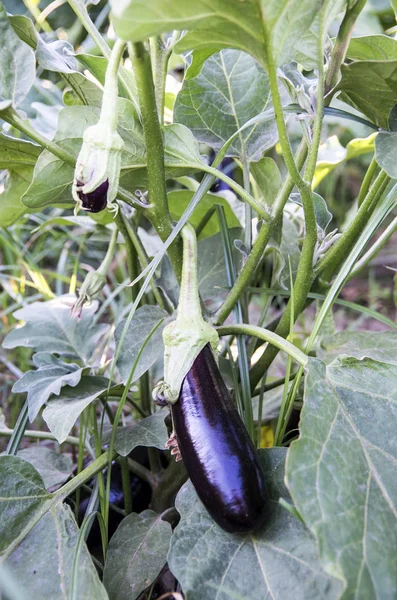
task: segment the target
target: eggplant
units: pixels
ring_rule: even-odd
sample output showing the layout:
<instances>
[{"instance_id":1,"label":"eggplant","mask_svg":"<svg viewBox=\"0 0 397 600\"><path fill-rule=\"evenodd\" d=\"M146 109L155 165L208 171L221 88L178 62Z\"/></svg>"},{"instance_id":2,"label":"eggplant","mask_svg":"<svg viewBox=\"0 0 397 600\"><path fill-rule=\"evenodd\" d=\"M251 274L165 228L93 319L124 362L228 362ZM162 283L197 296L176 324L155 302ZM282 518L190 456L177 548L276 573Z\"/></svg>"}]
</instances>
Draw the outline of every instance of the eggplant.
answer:
<instances>
[{"instance_id":1,"label":"eggplant","mask_svg":"<svg viewBox=\"0 0 397 600\"><path fill-rule=\"evenodd\" d=\"M104 182L99 185L96 189L91 192L87 193L83 193L80 189L84 187L84 183L79 181L76 182L76 192L78 197L81 202L81 206L86 212L96 213L100 212L106 208L107 204L107 198L109 185L109 181L105 180Z\"/></svg>"},{"instance_id":2,"label":"eggplant","mask_svg":"<svg viewBox=\"0 0 397 600\"><path fill-rule=\"evenodd\" d=\"M171 406L174 431L185 467L200 499L211 516L220 527L231 533L247 533L257 530L264 522L267 512L268 496L263 473L252 441L236 409L218 368L211 348L208 343L198 355L188 373L183 381L178 401Z\"/></svg>"}]
</instances>

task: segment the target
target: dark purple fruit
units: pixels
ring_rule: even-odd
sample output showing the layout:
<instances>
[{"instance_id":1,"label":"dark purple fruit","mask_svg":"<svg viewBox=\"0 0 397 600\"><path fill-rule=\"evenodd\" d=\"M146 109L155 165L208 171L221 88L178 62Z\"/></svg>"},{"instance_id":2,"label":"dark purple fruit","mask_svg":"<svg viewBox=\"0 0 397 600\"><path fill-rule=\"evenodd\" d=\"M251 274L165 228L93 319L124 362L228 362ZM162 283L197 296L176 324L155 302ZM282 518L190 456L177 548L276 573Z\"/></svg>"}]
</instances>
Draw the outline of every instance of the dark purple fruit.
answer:
<instances>
[{"instance_id":1,"label":"dark purple fruit","mask_svg":"<svg viewBox=\"0 0 397 600\"><path fill-rule=\"evenodd\" d=\"M82 208L88 212L97 213L105 209L107 205L107 195L110 181L106 180L95 189L95 190L91 192L86 194L79 190L84 184L78 181L76 183L76 191L78 196L82 203Z\"/></svg>"},{"instance_id":2,"label":"dark purple fruit","mask_svg":"<svg viewBox=\"0 0 397 600\"><path fill-rule=\"evenodd\" d=\"M255 448L237 411L220 373L210 346L206 345L197 357L183 383L178 401L172 407L174 429L182 457L190 478L200 499L216 523L225 530L232 533L246 533L258 529L265 521L267 505L267 493L264 477Z\"/></svg>"}]
</instances>

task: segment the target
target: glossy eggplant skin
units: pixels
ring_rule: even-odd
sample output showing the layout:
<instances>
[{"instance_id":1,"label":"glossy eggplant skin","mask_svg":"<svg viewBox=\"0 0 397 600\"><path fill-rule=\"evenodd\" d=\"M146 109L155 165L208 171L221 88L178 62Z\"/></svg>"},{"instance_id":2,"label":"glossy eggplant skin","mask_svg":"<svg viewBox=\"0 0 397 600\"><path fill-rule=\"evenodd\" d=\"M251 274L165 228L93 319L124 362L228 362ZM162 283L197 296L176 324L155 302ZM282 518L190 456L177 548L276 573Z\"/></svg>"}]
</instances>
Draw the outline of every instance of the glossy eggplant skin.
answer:
<instances>
[{"instance_id":1,"label":"glossy eggplant skin","mask_svg":"<svg viewBox=\"0 0 397 600\"><path fill-rule=\"evenodd\" d=\"M175 434L186 469L200 499L216 523L225 530L231 533L246 533L254 531L262 525L266 517L268 499L264 477L254 446L232 400L220 373L210 346L206 345L199 355L184 380L178 401L172 407L172 412Z\"/></svg>"}]
</instances>

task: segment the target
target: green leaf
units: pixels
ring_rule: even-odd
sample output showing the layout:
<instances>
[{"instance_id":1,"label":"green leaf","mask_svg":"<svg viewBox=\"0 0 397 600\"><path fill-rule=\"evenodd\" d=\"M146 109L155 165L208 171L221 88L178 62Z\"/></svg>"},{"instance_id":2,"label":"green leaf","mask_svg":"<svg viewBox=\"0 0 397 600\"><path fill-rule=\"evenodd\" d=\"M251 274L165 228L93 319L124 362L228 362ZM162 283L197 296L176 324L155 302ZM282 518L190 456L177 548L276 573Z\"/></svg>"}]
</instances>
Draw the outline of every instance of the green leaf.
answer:
<instances>
[{"instance_id":1,"label":"green leaf","mask_svg":"<svg viewBox=\"0 0 397 600\"><path fill-rule=\"evenodd\" d=\"M361 112L380 127L387 127L389 112L396 102L397 90L397 60L377 61L357 61L347 65L343 65L341 69L342 78L336 89L341 92L340 99Z\"/></svg>"},{"instance_id":2,"label":"green leaf","mask_svg":"<svg viewBox=\"0 0 397 600\"><path fill-rule=\"evenodd\" d=\"M397 332L386 330L384 331L343 331L322 340L322 345L325 352L324 360L329 362L341 355L345 355L359 359L362 359L367 357L380 362L389 363L397 365Z\"/></svg>"},{"instance_id":3,"label":"green leaf","mask_svg":"<svg viewBox=\"0 0 397 600\"><path fill-rule=\"evenodd\" d=\"M278 504L279 498L289 499L283 480L286 449L274 448L260 453L270 497L267 520L263 529L259 532L242 536L226 533L215 524L199 500L190 482L184 485L176 498L176 507L182 518L173 534L168 558L170 569L181 584L186 600L197 598L197 591L200 590L200 600L212 600L216 597L223 600L256 600L263 598L305 600L324 598L331 600L339 597L340 584L321 571L314 542L303 524Z\"/></svg>"},{"instance_id":4,"label":"green leaf","mask_svg":"<svg viewBox=\"0 0 397 600\"><path fill-rule=\"evenodd\" d=\"M6 178L4 188L0 195L0 227L6 228L13 224L24 214L32 211L22 204L21 198L31 184L33 173L33 166L11 170Z\"/></svg>"},{"instance_id":5,"label":"green leaf","mask_svg":"<svg viewBox=\"0 0 397 600\"><path fill-rule=\"evenodd\" d=\"M164 421L166 415L164 411L160 410L155 413L137 422L130 426L118 428L115 437L115 451L122 456L127 456L132 450L138 446L153 447L164 450L168 437L168 433ZM111 435L111 430L103 436L103 443L110 441Z\"/></svg>"},{"instance_id":6,"label":"green leaf","mask_svg":"<svg viewBox=\"0 0 397 600\"><path fill-rule=\"evenodd\" d=\"M305 383L305 398L300 420L300 438L290 446L287 464L287 482L296 507L318 542L321 560L327 572L341 579L346 586L342 599L355 598L367 600L397 596L397 574L395 566L395 549L397 542L397 487L395 473L397 450L395 433L397 421L397 366L365 358L361 360L342 356L327 366L317 360L311 360Z\"/></svg>"},{"instance_id":7,"label":"green leaf","mask_svg":"<svg viewBox=\"0 0 397 600\"><path fill-rule=\"evenodd\" d=\"M328 209L326 202L323 197L313 191L312 195L313 201L316 220L317 224L321 229L325 231L332 219L332 213ZM302 206L301 197L299 193L292 193L289 200Z\"/></svg>"},{"instance_id":8,"label":"green leaf","mask_svg":"<svg viewBox=\"0 0 397 600\"><path fill-rule=\"evenodd\" d=\"M397 179L397 132L393 131L381 131L377 136L375 142L375 157L380 167L393 179Z\"/></svg>"},{"instance_id":9,"label":"green leaf","mask_svg":"<svg viewBox=\"0 0 397 600\"><path fill-rule=\"evenodd\" d=\"M94 76L103 86L105 80L106 69L108 62L106 58L89 54L77 54L76 57ZM136 87L134 78L132 72L120 66L120 72L122 73L124 80L129 81L130 88L135 89ZM119 78L118 84L119 86L119 96L126 98L130 98L130 94Z\"/></svg>"},{"instance_id":10,"label":"green leaf","mask_svg":"<svg viewBox=\"0 0 397 600\"><path fill-rule=\"evenodd\" d=\"M74 50L72 45L65 40L57 40L50 42L44 42L42 38L38 36L37 42L36 55L37 60L40 66L44 69L61 73L69 73L77 70L77 62L74 56Z\"/></svg>"},{"instance_id":11,"label":"green leaf","mask_svg":"<svg viewBox=\"0 0 397 600\"><path fill-rule=\"evenodd\" d=\"M0 1L0 62L1 66L0 73L0 111L10 106L16 107L25 98L34 82L35 76L35 57L33 51L23 42L19 38L10 24L3 4Z\"/></svg>"},{"instance_id":12,"label":"green leaf","mask_svg":"<svg viewBox=\"0 0 397 600\"><path fill-rule=\"evenodd\" d=\"M277 165L273 159L269 157L265 157L257 162L251 163L250 167L259 189L263 200L268 206L272 206L281 186L281 176Z\"/></svg>"},{"instance_id":13,"label":"green leaf","mask_svg":"<svg viewBox=\"0 0 397 600\"><path fill-rule=\"evenodd\" d=\"M12 574L26 586L30 593L30 597L42 600L52 600L70 597L74 557L78 540L78 528L69 505L57 503L48 511L12 554L6 563ZM76 598L84 598L84 600L108 600L108 596L104 587L100 580L87 548L83 542L77 573L77 581L75 586Z\"/></svg>"},{"instance_id":14,"label":"green leaf","mask_svg":"<svg viewBox=\"0 0 397 600\"><path fill-rule=\"evenodd\" d=\"M86 376L81 378L80 382L74 387L67 387L62 390L58 397L49 400L46 407L43 412L43 417L46 422L48 427L57 439L59 443L63 443L69 434L78 418L84 409L108 389L109 380L103 377L91 376Z\"/></svg>"},{"instance_id":15,"label":"green leaf","mask_svg":"<svg viewBox=\"0 0 397 600\"><path fill-rule=\"evenodd\" d=\"M155 362L163 351L162 333L168 317L168 313L159 307L147 305L140 308L136 311L130 323L122 344L116 364L121 376L123 382L126 383L129 377L132 366L141 348L152 330L159 322L163 321L163 324L158 327L147 343L140 357L135 369L132 382L138 380ZM115 336L116 344L118 345L122 336L126 319L118 324L115 331Z\"/></svg>"},{"instance_id":16,"label":"green leaf","mask_svg":"<svg viewBox=\"0 0 397 600\"><path fill-rule=\"evenodd\" d=\"M265 110L271 103L270 88L268 78L262 67L249 55L243 52L231 49L226 49L209 57L205 62L198 77L186 79L174 105L174 116L175 120L189 127L199 141L218 149L239 129L249 120ZM260 159L264 151L273 146L278 138L275 118L262 123L258 123L243 131L227 151L227 156L237 156L256 161Z\"/></svg>"},{"instance_id":17,"label":"green leaf","mask_svg":"<svg viewBox=\"0 0 397 600\"><path fill-rule=\"evenodd\" d=\"M8 17L9 21L18 37L24 42L34 49L36 48L38 34L34 26L32 21L29 17L21 15L9 15Z\"/></svg>"},{"instance_id":18,"label":"green leaf","mask_svg":"<svg viewBox=\"0 0 397 600\"><path fill-rule=\"evenodd\" d=\"M109 543L104 572L104 583L108 592L110 600L135 600L156 578L165 564L172 531L170 524L162 520L161 516L150 510L146 510L139 514L132 513L123 520Z\"/></svg>"},{"instance_id":19,"label":"green leaf","mask_svg":"<svg viewBox=\"0 0 397 600\"><path fill-rule=\"evenodd\" d=\"M20 393L27 392L27 396L29 411L29 418L31 422L36 418L41 408L52 394L58 395L62 387L66 385L73 387L77 385L81 378L83 370L77 364L71 363L67 363L46 352L41 352L33 356L33 362L37 369L33 371L26 372L13 386L13 392Z\"/></svg>"},{"instance_id":20,"label":"green leaf","mask_svg":"<svg viewBox=\"0 0 397 600\"><path fill-rule=\"evenodd\" d=\"M149 3L143 3L138 0L127 0L123 2L111 0L112 12L112 21L117 34L120 38L135 41L144 40L152 36L174 30L187 30L191 31L174 47L176 52L195 49L232 47L250 53L264 66L266 59L264 45L264 32L270 37L277 64L282 64L293 57L303 34L310 26L323 4L323 0L286 0L281 3L276 0L245 0L243 9L240 1L234 0L197 0L193 3L182 0L153 0Z\"/></svg>"},{"instance_id":21,"label":"green leaf","mask_svg":"<svg viewBox=\"0 0 397 600\"><path fill-rule=\"evenodd\" d=\"M11 543L15 541L33 517L37 516L46 503L52 497L47 492L40 476L33 466L28 462L18 457L3 455L0 459L1 490L0 503L0 555L2 555Z\"/></svg>"},{"instance_id":22,"label":"green leaf","mask_svg":"<svg viewBox=\"0 0 397 600\"><path fill-rule=\"evenodd\" d=\"M216 205L223 206L228 226L231 228L241 226L239 221L227 200L220 195L209 193L205 194L189 221L196 229L202 220L211 209L215 210ZM194 192L186 190L176 190L168 194L168 200L170 212L174 220L178 221L193 198ZM219 224L215 211L213 215L209 220L203 229L200 235L200 239L214 235L219 231Z\"/></svg>"},{"instance_id":23,"label":"green leaf","mask_svg":"<svg viewBox=\"0 0 397 600\"><path fill-rule=\"evenodd\" d=\"M27 141L11 137L0 133L0 169L13 169L30 166L34 166L41 151L41 147L37 145Z\"/></svg>"},{"instance_id":24,"label":"green leaf","mask_svg":"<svg viewBox=\"0 0 397 600\"><path fill-rule=\"evenodd\" d=\"M58 453L44 446L37 446L37 445L22 449L18 453L18 457L22 458L34 466L40 475L47 490L57 488L66 481L71 475L74 469L73 461L69 455Z\"/></svg>"},{"instance_id":25,"label":"green leaf","mask_svg":"<svg viewBox=\"0 0 397 600\"><path fill-rule=\"evenodd\" d=\"M397 52L397 40L391 37L384 35L369 35L367 36L353 37L350 42L347 52L347 58L351 60L358 61L373 60L377 61L396 60Z\"/></svg>"},{"instance_id":26,"label":"green leaf","mask_svg":"<svg viewBox=\"0 0 397 600\"><path fill-rule=\"evenodd\" d=\"M66 106L75 106L81 105L101 108L103 91L98 87L99 86L81 73L75 72L70 72L63 77L70 87L70 89L66 89L63 95L63 101Z\"/></svg>"},{"instance_id":27,"label":"green leaf","mask_svg":"<svg viewBox=\"0 0 397 600\"><path fill-rule=\"evenodd\" d=\"M341 145L337 136L330 136L320 147L314 176L313 187L317 187L322 180L338 166L351 159L367 153L373 152L376 144L377 133L374 133L365 138L356 138L351 140L345 148Z\"/></svg>"},{"instance_id":28,"label":"green leaf","mask_svg":"<svg viewBox=\"0 0 397 600\"><path fill-rule=\"evenodd\" d=\"M13 348L21 346L33 348L38 352L56 353L62 355L81 360L85 365L91 363L94 353L97 349L100 340L108 329L107 325L98 325L92 326L92 319L99 303L93 302L91 306L83 309L81 319L73 319L70 314L72 305L75 299L74 295L66 295L44 302L35 302L13 313L14 318L25 322L23 326L15 329L8 334L3 343L4 348Z\"/></svg>"}]
</instances>

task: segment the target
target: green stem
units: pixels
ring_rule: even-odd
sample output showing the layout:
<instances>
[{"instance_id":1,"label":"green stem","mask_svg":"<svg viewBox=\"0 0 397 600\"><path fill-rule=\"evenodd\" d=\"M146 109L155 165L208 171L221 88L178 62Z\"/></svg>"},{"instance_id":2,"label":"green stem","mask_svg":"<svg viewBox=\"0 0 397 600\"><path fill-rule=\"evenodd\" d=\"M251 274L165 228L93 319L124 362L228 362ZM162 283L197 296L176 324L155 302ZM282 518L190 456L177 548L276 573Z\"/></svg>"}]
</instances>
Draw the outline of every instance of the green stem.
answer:
<instances>
[{"instance_id":1,"label":"green stem","mask_svg":"<svg viewBox=\"0 0 397 600\"><path fill-rule=\"evenodd\" d=\"M114 228L112 232L111 238L109 244L106 254L100 266L98 267L97 272L106 277L110 268L112 260L113 260L115 253L117 242L118 233L118 229Z\"/></svg>"},{"instance_id":2,"label":"green stem","mask_svg":"<svg viewBox=\"0 0 397 600\"><path fill-rule=\"evenodd\" d=\"M273 217L271 221L267 223L263 223L257 238L245 263L237 278L236 282L223 303L215 317L215 323L220 324L224 322L252 279L257 269L264 258L264 253L273 231L276 225L282 217L284 207L294 186L293 179L289 173L273 205ZM304 141L300 145L297 153L296 160L299 170L303 165L307 155L307 147Z\"/></svg>"},{"instance_id":3,"label":"green stem","mask_svg":"<svg viewBox=\"0 0 397 600\"><path fill-rule=\"evenodd\" d=\"M184 321L192 319L196 319L202 315L200 299L198 289L197 264L197 241L195 231L190 225L186 225L181 231L181 236L183 240L183 258L180 291L178 305L178 315L177 320Z\"/></svg>"},{"instance_id":4,"label":"green stem","mask_svg":"<svg viewBox=\"0 0 397 600\"><path fill-rule=\"evenodd\" d=\"M87 10L82 2L78 0L68 0L69 4L84 27L89 35L90 35L102 53L104 57L109 59L111 51L108 45L105 41L93 22L90 17Z\"/></svg>"},{"instance_id":5,"label":"green stem","mask_svg":"<svg viewBox=\"0 0 397 600\"><path fill-rule=\"evenodd\" d=\"M165 179L164 154L163 138L158 116L150 57L143 43L128 44L133 65L137 87L146 148L149 201L151 205L148 209L147 215L164 243L172 231L172 222L168 206ZM180 279L182 254L180 243L176 242L169 247L169 256L178 280Z\"/></svg>"},{"instance_id":6,"label":"green stem","mask_svg":"<svg viewBox=\"0 0 397 600\"><path fill-rule=\"evenodd\" d=\"M217 327L217 331L220 336L229 335L244 335L253 336L258 338L285 352L295 360L302 366L305 367L308 361L308 357L300 350L298 348L276 333L257 326L244 324L236 324Z\"/></svg>"},{"instance_id":7,"label":"green stem","mask_svg":"<svg viewBox=\"0 0 397 600\"><path fill-rule=\"evenodd\" d=\"M318 275L325 272L333 274L344 260L346 256L350 251L381 197L390 180L387 174L383 171L381 171L371 187L365 199L362 203L354 219L336 242L318 263L315 268L315 274Z\"/></svg>"},{"instance_id":8,"label":"green stem","mask_svg":"<svg viewBox=\"0 0 397 600\"><path fill-rule=\"evenodd\" d=\"M361 185L357 201L358 203L358 208L360 208L366 197L368 193L374 178L374 176L379 174L380 169L376 160L374 156L367 170Z\"/></svg>"},{"instance_id":9,"label":"green stem","mask_svg":"<svg viewBox=\"0 0 397 600\"><path fill-rule=\"evenodd\" d=\"M28 438L42 440L49 440L58 441L56 437L52 434L48 432L31 430L25 430L23 436ZM63 443L72 444L70 445L79 446L79 438L72 436L68 436ZM0 429L0 437L11 437L15 429Z\"/></svg>"},{"instance_id":10,"label":"green stem","mask_svg":"<svg viewBox=\"0 0 397 600\"><path fill-rule=\"evenodd\" d=\"M366 0L358 0L352 7L351 9L347 9L337 35L329 67L325 84L325 94L328 95L327 100L327 104L329 104L332 97L332 92L337 84L341 67L344 61L355 23L359 15L366 4Z\"/></svg>"},{"instance_id":11,"label":"green stem","mask_svg":"<svg viewBox=\"0 0 397 600\"><path fill-rule=\"evenodd\" d=\"M161 36L150 38L150 45L151 59L153 70L153 76L155 83L155 93L159 122L163 125L164 116L165 94L165 87L168 63L171 52L171 45L168 49L165 45Z\"/></svg>"},{"instance_id":12,"label":"green stem","mask_svg":"<svg viewBox=\"0 0 397 600\"><path fill-rule=\"evenodd\" d=\"M115 458L116 454L115 451L111 456L107 450L106 452L101 455L86 468L54 493L53 497L60 501L65 499L83 484L93 478L98 473L105 469L109 462Z\"/></svg>"},{"instance_id":13,"label":"green stem","mask_svg":"<svg viewBox=\"0 0 397 600\"><path fill-rule=\"evenodd\" d=\"M124 507L126 515L132 513L133 509L131 492L130 473L128 465L128 459L125 457L120 457L118 461L121 467L122 483L124 499Z\"/></svg>"},{"instance_id":14,"label":"green stem","mask_svg":"<svg viewBox=\"0 0 397 600\"><path fill-rule=\"evenodd\" d=\"M125 217L120 208L115 218L117 227L124 239L126 250L127 262L128 274L130 281L134 281L137 276L139 269L138 261L138 257L134 246L132 242L127 229L125 225ZM131 289L132 300L135 301L138 291L138 286L132 286Z\"/></svg>"},{"instance_id":15,"label":"green stem","mask_svg":"<svg viewBox=\"0 0 397 600\"><path fill-rule=\"evenodd\" d=\"M117 39L112 50L106 71L99 122L106 123L110 123L112 130L116 131L118 120L117 102L118 96L118 73L120 64L126 44L126 42Z\"/></svg>"}]
</instances>

